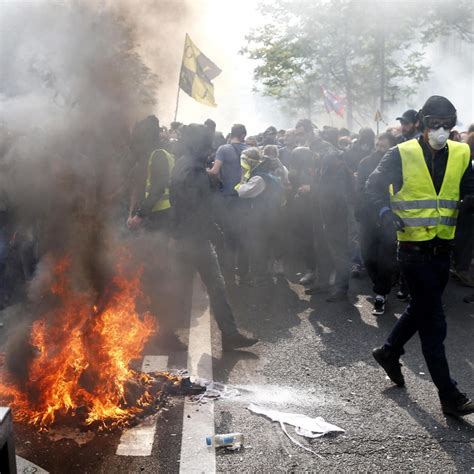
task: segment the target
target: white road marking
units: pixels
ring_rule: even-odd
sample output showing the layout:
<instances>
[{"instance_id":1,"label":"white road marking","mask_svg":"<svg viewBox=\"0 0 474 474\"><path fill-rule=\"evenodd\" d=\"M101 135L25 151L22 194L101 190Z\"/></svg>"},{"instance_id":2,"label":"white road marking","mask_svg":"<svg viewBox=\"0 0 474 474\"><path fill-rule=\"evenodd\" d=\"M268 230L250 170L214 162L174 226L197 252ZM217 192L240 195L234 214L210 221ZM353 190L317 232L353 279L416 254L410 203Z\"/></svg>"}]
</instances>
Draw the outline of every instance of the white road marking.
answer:
<instances>
[{"instance_id":1,"label":"white road marking","mask_svg":"<svg viewBox=\"0 0 474 474\"><path fill-rule=\"evenodd\" d=\"M157 421L157 414L144 419L141 423L134 427L124 431L121 436L120 442L115 453L121 456L151 456L156 429ZM168 362L168 356L155 355L148 355L143 358L141 371L147 373L167 370Z\"/></svg>"},{"instance_id":2,"label":"white road marking","mask_svg":"<svg viewBox=\"0 0 474 474\"><path fill-rule=\"evenodd\" d=\"M16 456L17 472L19 474L27 473L44 474L48 474L48 471L45 470L31 462L19 456Z\"/></svg>"},{"instance_id":3,"label":"white road marking","mask_svg":"<svg viewBox=\"0 0 474 474\"><path fill-rule=\"evenodd\" d=\"M184 407L180 463L180 473L186 474L191 473L216 473L216 460L214 450L206 446L205 440L206 436L213 436L215 428L214 421L214 405L212 401L198 406L194 404L186 396ZM190 375L211 380L213 379L211 338L210 313L208 309L199 316L192 314L189 338L188 359L188 370Z\"/></svg>"},{"instance_id":4,"label":"white road marking","mask_svg":"<svg viewBox=\"0 0 474 474\"><path fill-rule=\"evenodd\" d=\"M151 456L153 445L157 422L157 415L153 415L145 419L138 425L123 432L120 441L120 443L117 448L116 454L122 456Z\"/></svg>"}]
</instances>

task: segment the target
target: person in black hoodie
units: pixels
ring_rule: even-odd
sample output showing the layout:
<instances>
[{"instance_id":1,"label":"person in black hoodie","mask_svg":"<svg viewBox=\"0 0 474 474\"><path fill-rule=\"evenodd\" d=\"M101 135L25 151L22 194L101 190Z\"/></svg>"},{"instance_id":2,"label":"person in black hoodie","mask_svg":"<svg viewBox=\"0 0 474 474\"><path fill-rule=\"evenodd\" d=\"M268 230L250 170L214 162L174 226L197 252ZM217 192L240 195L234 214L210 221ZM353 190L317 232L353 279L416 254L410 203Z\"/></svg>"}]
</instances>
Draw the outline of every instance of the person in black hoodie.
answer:
<instances>
[{"instance_id":1,"label":"person in black hoodie","mask_svg":"<svg viewBox=\"0 0 474 474\"><path fill-rule=\"evenodd\" d=\"M375 135L374 131L370 128L364 128L360 129L358 138L347 151L344 152L343 159L347 164L349 168L352 172L356 172L359 164L362 159L366 157L373 152L374 148L375 139Z\"/></svg>"},{"instance_id":2,"label":"person in black hoodie","mask_svg":"<svg viewBox=\"0 0 474 474\"><path fill-rule=\"evenodd\" d=\"M329 290L330 294L325 301L334 303L341 301L347 301L348 297L350 270L349 225L349 218L352 211L352 203L354 192L353 175L344 161L342 153L329 143L321 140L312 144L312 148L317 154L319 158L319 164L314 182L312 186L312 194L314 201L314 223L316 262L318 273L318 281L312 284L304 293L309 294L317 294ZM330 286L329 282L331 274L335 273L334 285Z\"/></svg>"},{"instance_id":3,"label":"person in black hoodie","mask_svg":"<svg viewBox=\"0 0 474 474\"><path fill-rule=\"evenodd\" d=\"M240 347L247 347L256 343L258 339L244 336L239 331L227 297L225 284L216 254L210 239L216 224L212 212L212 195L209 176L206 170L206 163L212 144L212 135L206 125L192 124L182 128L182 139L185 152L177 161L171 175L170 184L171 220L171 233L178 256L181 278L188 283L183 285L183 300L186 300L184 292L192 292L192 277L198 272L208 292L211 308L221 331L223 350L231 350Z\"/></svg>"},{"instance_id":4,"label":"person in black hoodie","mask_svg":"<svg viewBox=\"0 0 474 474\"><path fill-rule=\"evenodd\" d=\"M367 200L365 193L366 180L375 169L386 152L392 147L396 145L396 138L388 133L383 133L377 139L374 152L360 162L357 173L355 217L360 226L360 241L362 257L369 276L373 284L373 290L375 294L373 314L378 315L384 314L386 298L396 280L398 272L398 266L396 260L396 235L394 229L386 229L378 225L377 213Z\"/></svg>"}]
</instances>

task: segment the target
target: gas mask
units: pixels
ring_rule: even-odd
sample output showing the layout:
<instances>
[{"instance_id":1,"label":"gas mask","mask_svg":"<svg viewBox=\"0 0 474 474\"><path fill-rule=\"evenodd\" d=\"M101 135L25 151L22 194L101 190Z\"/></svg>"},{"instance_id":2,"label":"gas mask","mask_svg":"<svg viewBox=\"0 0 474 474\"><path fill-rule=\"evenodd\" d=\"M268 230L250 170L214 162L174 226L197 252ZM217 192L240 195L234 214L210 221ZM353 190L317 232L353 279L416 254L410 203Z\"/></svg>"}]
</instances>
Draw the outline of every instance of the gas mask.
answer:
<instances>
[{"instance_id":1,"label":"gas mask","mask_svg":"<svg viewBox=\"0 0 474 474\"><path fill-rule=\"evenodd\" d=\"M428 133L428 138L429 144L433 149L438 150L442 149L446 144L449 137L450 129L445 128L441 127L436 129L430 129Z\"/></svg>"}]
</instances>

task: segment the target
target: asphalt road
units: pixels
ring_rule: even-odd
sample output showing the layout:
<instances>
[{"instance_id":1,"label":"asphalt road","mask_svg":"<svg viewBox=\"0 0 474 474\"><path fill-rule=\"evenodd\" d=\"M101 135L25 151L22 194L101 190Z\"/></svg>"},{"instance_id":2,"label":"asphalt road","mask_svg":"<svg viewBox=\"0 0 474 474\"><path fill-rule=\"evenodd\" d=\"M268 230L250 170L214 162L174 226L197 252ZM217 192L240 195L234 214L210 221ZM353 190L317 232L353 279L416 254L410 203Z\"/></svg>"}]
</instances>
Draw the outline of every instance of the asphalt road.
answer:
<instances>
[{"instance_id":1,"label":"asphalt road","mask_svg":"<svg viewBox=\"0 0 474 474\"><path fill-rule=\"evenodd\" d=\"M215 379L239 390L240 396L214 402L216 433L241 432L245 435L244 449L236 452L216 450L216 471L221 472L352 471L402 471L467 472L474 469L473 444L473 415L460 420L445 417L441 414L435 386L431 383L417 337L410 341L403 359L407 388L395 388L371 357L371 349L380 344L403 309L404 304L392 299L384 316L371 316L369 302L370 286L367 279L351 282L351 302L333 304L325 303L324 296L306 297L299 285L283 280L266 289L229 287L229 293L240 327L258 336L262 341L250 349L222 355L219 332L212 322L212 367ZM17 454L54 473L135 473L178 472L182 459L183 397L174 397L159 415L151 456L119 456L115 454L122 433L96 433L92 441L81 446L70 440L52 441L49 435L36 433L29 427L16 424ZM445 297L448 326L447 352L453 376L462 390L474 397L473 358L474 305L463 304L462 297L470 291L451 283ZM247 407L251 402L276 410L318 416L344 429L345 433L312 440L301 438L289 427L288 432L320 456L309 453L288 439L278 424L250 412ZM169 367L186 367L186 349L169 353ZM192 311L203 311L207 303L198 284ZM163 349L151 341L146 350L146 354L163 354ZM178 331L184 348L187 343L188 327ZM206 472L206 467L197 460L195 472ZM7 321L14 317L14 308L3 317Z\"/></svg>"}]
</instances>

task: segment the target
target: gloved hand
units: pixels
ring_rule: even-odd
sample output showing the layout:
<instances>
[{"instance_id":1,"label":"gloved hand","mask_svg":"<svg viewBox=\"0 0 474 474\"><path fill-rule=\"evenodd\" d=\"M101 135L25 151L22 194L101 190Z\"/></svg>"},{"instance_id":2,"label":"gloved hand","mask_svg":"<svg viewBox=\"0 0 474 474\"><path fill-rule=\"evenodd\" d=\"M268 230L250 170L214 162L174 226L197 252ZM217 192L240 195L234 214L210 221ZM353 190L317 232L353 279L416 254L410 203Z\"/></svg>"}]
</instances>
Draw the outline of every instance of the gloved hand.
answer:
<instances>
[{"instance_id":1,"label":"gloved hand","mask_svg":"<svg viewBox=\"0 0 474 474\"><path fill-rule=\"evenodd\" d=\"M460 211L470 212L474 212L474 195L466 195L461 202L459 207Z\"/></svg>"},{"instance_id":2,"label":"gloved hand","mask_svg":"<svg viewBox=\"0 0 474 474\"><path fill-rule=\"evenodd\" d=\"M387 229L393 229L399 232L404 232L404 228L405 226L403 220L390 209L386 208L380 215L381 222L381 226Z\"/></svg>"}]
</instances>

